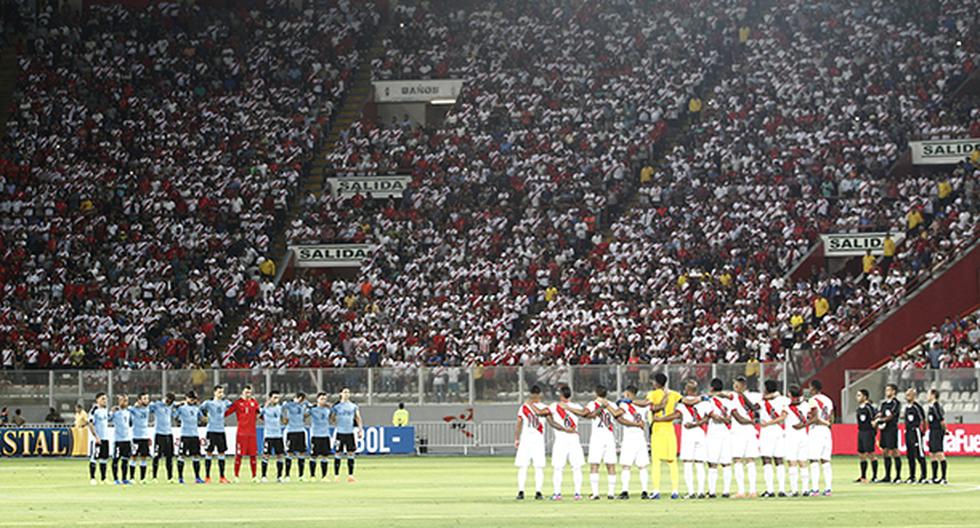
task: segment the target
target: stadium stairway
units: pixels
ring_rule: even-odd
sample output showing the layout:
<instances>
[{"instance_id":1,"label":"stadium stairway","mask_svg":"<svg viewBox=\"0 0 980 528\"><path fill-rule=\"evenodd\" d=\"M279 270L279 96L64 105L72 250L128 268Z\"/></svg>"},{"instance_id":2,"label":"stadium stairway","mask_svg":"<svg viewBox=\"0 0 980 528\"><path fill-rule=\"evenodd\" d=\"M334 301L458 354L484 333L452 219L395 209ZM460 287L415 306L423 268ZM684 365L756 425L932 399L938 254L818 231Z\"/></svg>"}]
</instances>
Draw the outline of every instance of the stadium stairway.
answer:
<instances>
[{"instance_id":1,"label":"stadium stairway","mask_svg":"<svg viewBox=\"0 0 980 528\"><path fill-rule=\"evenodd\" d=\"M291 199L285 219L279 226L271 238L269 253L276 263L280 273L288 263L288 253L286 230L301 209L302 200L311 194L320 195L329 167L327 157L337 143L342 133L360 118L362 110L372 97L372 61L382 56L384 52L382 43L387 33L390 17L383 17L377 31L373 35L371 43L356 69L352 85L345 97L339 112L330 124L325 138L316 150L305 174L299 183L297 191ZM229 315L227 322L217 340L214 350L221 354L226 352L244 317L245 310L238 310Z\"/></svg>"},{"instance_id":2,"label":"stadium stairway","mask_svg":"<svg viewBox=\"0 0 980 528\"><path fill-rule=\"evenodd\" d=\"M909 294L903 302L886 313L872 315L873 320L863 331L852 339L838 345L830 359L809 378L818 378L823 382L826 394L833 398L840 410L840 396L844 383L844 371L850 370L872 369L880 365L926 332L934 325L940 325L945 317L962 313L976 306L980 301L980 241L975 241L951 263L939 264L934 275Z\"/></svg>"},{"instance_id":3,"label":"stadium stairway","mask_svg":"<svg viewBox=\"0 0 980 528\"><path fill-rule=\"evenodd\" d=\"M7 120L10 113L10 106L12 102L18 76L18 71L16 47L12 45L8 45L0 50L0 133L4 133Z\"/></svg>"}]
</instances>

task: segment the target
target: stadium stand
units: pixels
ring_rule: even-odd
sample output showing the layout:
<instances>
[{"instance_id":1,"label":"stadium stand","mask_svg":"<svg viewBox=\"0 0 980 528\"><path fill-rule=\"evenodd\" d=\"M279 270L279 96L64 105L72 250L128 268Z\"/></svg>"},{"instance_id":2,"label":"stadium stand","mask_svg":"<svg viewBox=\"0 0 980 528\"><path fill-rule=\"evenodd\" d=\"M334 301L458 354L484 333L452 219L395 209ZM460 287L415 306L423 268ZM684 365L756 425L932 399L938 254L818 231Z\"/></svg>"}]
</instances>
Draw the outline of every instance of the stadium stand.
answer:
<instances>
[{"instance_id":1,"label":"stadium stand","mask_svg":"<svg viewBox=\"0 0 980 528\"><path fill-rule=\"evenodd\" d=\"M263 10L233 10L162 3L138 11L116 6L91 6L80 12L46 8L19 59L21 72L12 115L0 151L0 253L4 253L0 276L0 343L13 364L26 367L93 366L172 367L198 362L218 364L213 346L227 321L250 304L268 278L262 271L270 240L298 179L344 93L365 38L380 19L373 3L343 2L314 12L294 10L292 2L278 1Z\"/></svg>"}]
</instances>

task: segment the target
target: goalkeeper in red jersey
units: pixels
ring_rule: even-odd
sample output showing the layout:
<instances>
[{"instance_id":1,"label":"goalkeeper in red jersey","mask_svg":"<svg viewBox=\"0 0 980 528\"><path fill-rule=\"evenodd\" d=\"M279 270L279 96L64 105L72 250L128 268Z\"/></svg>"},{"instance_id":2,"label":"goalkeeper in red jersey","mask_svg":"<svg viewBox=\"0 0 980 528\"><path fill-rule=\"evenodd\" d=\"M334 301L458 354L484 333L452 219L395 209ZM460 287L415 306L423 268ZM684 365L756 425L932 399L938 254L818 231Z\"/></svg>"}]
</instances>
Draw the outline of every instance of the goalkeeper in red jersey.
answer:
<instances>
[{"instance_id":1,"label":"goalkeeper in red jersey","mask_svg":"<svg viewBox=\"0 0 980 528\"><path fill-rule=\"evenodd\" d=\"M257 479L256 421L260 406L252 396L252 388L249 384L242 389L241 397L230 406L225 413L226 416L235 414L237 421L236 450L234 469L235 480L238 482L242 457L249 456L251 472L253 481Z\"/></svg>"}]
</instances>

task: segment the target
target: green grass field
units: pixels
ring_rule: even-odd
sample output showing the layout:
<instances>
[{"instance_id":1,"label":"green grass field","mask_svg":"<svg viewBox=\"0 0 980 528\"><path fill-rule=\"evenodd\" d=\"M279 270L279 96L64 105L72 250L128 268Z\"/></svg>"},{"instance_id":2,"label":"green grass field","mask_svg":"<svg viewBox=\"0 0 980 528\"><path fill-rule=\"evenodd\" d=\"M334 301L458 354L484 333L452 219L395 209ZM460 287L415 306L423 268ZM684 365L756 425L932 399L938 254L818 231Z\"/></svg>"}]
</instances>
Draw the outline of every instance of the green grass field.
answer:
<instances>
[{"instance_id":1,"label":"green grass field","mask_svg":"<svg viewBox=\"0 0 980 528\"><path fill-rule=\"evenodd\" d=\"M668 526L730 526L741 521L754 526L980 526L980 459L952 459L949 486L887 485L858 485L851 482L857 473L856 458L836 458L834 497L738 500L582 501L514 501L515 475L511 457L360 458L357 483L315 483L204 485L147 484L127 487L89 486L86 460L42 459L0 459L0 526L224 526L230 524L245 526L320 526L339 521L339 526L516 526L624 526L656 523ZM546 472L545 492L550 489L550 467ZM637 477L634 473L632 490L638 490ZM570 475L564 479L570 493Z\"/></svg>"}]
</instances>

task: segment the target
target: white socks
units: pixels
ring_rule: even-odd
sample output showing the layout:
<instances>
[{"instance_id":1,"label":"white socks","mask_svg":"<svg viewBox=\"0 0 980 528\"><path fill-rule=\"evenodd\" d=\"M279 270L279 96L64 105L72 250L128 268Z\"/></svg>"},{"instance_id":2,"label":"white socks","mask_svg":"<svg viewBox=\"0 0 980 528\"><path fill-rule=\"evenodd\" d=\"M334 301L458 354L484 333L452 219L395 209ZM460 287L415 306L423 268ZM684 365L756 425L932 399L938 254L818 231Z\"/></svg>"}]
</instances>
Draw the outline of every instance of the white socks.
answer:
<instances>
[{"instance_id":1,"label":"white socks","mask_svg":"<svg viewBox=\"0 0 980 528\"><path fill-rule=\"evenodd\" d=\"M590 473L590 484L592 495L598 496L599 492L599 473Z\"/></svg>"},{"instance_id":2,"label":"white socks","mask_svg":"<svg viewBox=\"0 0 980 528\"><path fill-rule=\"evenodd\" d=\"M542 490L544 481L544 467L534 467L535 477L535 489L539 494Z\"/></svg>"},{"instance_id":3,"label":"white socks","mask_svg":"<svg viewBox=\"0 0 980 528\"><path fill-rule=\"evenodd\" d=\"M747 464L749 491L751 495L757 495L757 488L756 484L757 480L757 470L756 465L754 461Z\"/></svg>"},{"instance_id":4,"label":"white socks","mask_svg":"<svg viewBox=\"0 0 980 528\"><path fill-rule=\"evenodd\" d=\"M709 467L707 471L708 483L708 493L711 495L716 495L718 470L717 467Z\"/></svg>"},{"instance_id":5,"label":"white socks","mask_svg":"<svg viewBox=\"0 0 980 528\"><path fill-rule=\"evenodd\" d=\"M621 476L621 491L629 493L629 487L631 476L631 468L627 467L622 469Z\"/></svg>"},{"instance_id":6,"label":"white socks","mask_svg":"<svg viewBox=\"0 0 980 528\"><path fill-rule=\"evenodd\" d=\"M608 495L614 495L615 493L616 476L613 472L612 474L608 474Z\"/></svg>"},{"instance_id":7,"label":"white socks","mask_svg":"<svg viewBox=\"0 0 980 528\"><path fill-rule=\"evenodd\" d=\"M575 495L581 495L583 481L581 467L573 467L572 472L574 491Z\"/></svg>"},{"instance_id":8,"label":"white socks","mask_svg":"<svg viewBox=\"0 0 980 528\"><path fill-rule=\"evenodd\" d=\"M774 486L774 473L772 464L764 464L763 467L764 479L767 492L771 494L775 493Z\"/></svg>"},{"instance_id":9,"label":"white socks","mask_svg":"<svg viewBox=\"0 0 980 528\"><path fill-rule=\"evenodd\" d=\"M554 465L553 470L553 492L556 496L561 494L561 490L563 478L563 468Z\"/></svg>"},{"instance_id":10,"label":"white socks","mask_svg":"<svg viewBox=\"0 0 980 528\"><path fill-rule=\"evenodd\" d=\"M641 491L645 493L649 491L649 476L650 476L648 468L644 467L645 468L640 468L640 475L639 473L641 487Z\"/></svg>"},{"instance_id":11,"label":"white socks","mask_svg":"<svg viewBox=\"0 0 980 528\"><path fill-rule=\"evenodd\" d=\"M799 491L798 485L799 469L796 465L791 465L789 468L789 474L790 492L794 494Z\"/></svg>"},{"instance_id":12,"label":"white socks","mask_svg":"<svg viewBox=\"0 0 980 528\"><path fill-rule=\"evenodd\" d=\"M786 468L784 464L780 464L776 466L776 474L780 493L786 493Z\"/></svg>"},{"instance_id":13,"label":"white socks","mask_svg":"<svg viewBox=\"0 0 980 528\"><path fill-rule=\"evenodd\" d=\"M684 478L688 493L692 495L696 493L694 485L694 468L692 462L684 462Z\"/></svg>"},{"instance_id":14,"label":"white socks","mask_svg":"<svg viewBox=\"0 0 980 528\"><path fill-rule=\"evenodd\" d=\"M724 486L723 489L723 494L729 495L731 490L732 474L732 469L731 465L722 467L723 481Z\"/></svg>"},{"instance_id":15,"label":"white socks","mask_svg":"<svg viewBox=\"0 0 980 528\"><path fill-rule=\"evenodd\" d=\"M526 487L527 475L527 467L518 468L517 476L518 488L518 492L524 492Z\"/></svg>"},{"instance_id":16,"label":"white socks","mask_svg":"<svg viewBox=\"0 0 980 528\"><path fill-rule=\"evenodd\" d=\"M820 467L819 462L814 461L810 463L810 491L819 491Z\"/></svg>"},{"instance_id":17,"label":"white socks","mask_svg":"<svg viewBox=\"0 0 980 528\"><path fill-rule=\"evenodd\" d=\"M698 494L704 494L705 490L705 484L706 480L705 476L706 470L704 463L698 462L697 461L696 466L698 486Z\"/></svg>"},{"instance_id":18,"label":"white socks","mask_svg":"<svg viewBox=\"0 0 980 528\"><path fill-rule=\"evenodd\" d=\"M745 491L744 486L744 466L743 462L735 462L733 468L736 484L738 495L744 495Z\"/></svg>"},{"instance_id":19,"label":"white socks","mask_svg":"<svg viewBox=\"0 0 980 528\"><path fill-rule=\"evenodd\" d=\"M801 483L800 484L800 490L805 492L807 484L809 478L809 471L807 465L804 463L799 470Z\"/></svg>"},{"instance_id":20,"label":"white socks","mask_svg":"<svg viewBox=\"0 0 980 528\"><path fill-rule=\"evenodd\" d=\"M826 461L822 463L825 486L825 490L832 491L832 464Z\"/></svg>"}]
</instances>

